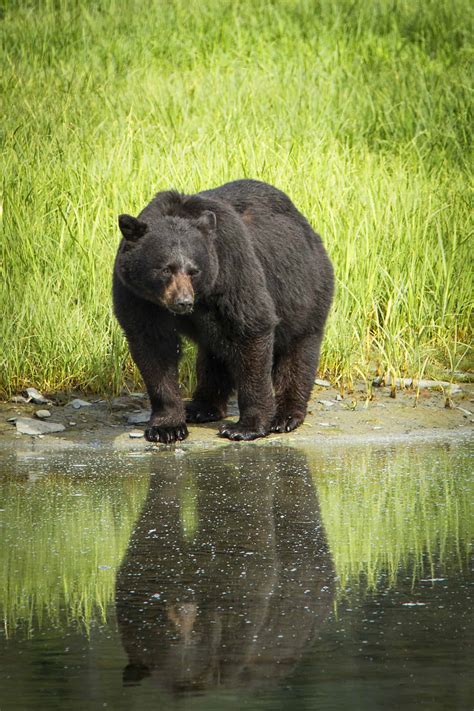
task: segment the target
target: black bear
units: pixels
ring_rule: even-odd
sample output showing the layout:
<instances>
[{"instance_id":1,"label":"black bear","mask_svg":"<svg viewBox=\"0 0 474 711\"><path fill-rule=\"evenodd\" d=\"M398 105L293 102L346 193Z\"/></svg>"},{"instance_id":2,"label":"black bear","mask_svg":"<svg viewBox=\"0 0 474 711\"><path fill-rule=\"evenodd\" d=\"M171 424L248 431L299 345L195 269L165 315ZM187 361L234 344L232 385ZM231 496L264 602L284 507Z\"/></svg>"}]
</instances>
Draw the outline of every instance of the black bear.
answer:
<instances>
[{"instance_id":1,"label":"black bear","mask_svg":"<svg viewBox=\"0 0 474 711\"><path fill-rule=\"evenodd\" d=\"M236 388L240 415L238 423L223 423L219 434L232 440L251 440L275 432L291 431L303 422L316 371L323 331L333 296L333 269L319 236L284 193L265 183L251 180L239 180L191 196L172 191L160 192L136 218L122 214L118 221L123 236L114 265L113 294L115 314L126 335L132 356L142 375L151 401L152 415L145 433L146 440L170 443L188 437L186 422L203 422L224 419L229 396ZM197 342L197 386L191 402L185 407L178 389L178 364L182 334Z\"/></svg>"}]
</instances>

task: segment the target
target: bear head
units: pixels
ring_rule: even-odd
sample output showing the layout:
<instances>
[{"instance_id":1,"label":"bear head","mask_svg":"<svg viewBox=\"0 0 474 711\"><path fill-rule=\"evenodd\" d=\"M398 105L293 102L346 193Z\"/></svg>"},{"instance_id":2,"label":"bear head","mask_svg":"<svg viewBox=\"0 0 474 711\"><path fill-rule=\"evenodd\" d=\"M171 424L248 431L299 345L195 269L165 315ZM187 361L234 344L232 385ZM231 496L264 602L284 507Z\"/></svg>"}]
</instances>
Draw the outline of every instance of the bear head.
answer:
<instances>
[{"instance_id":1,"label":"bear head","mask_svg":"<svg viewBox=\"0 0 474 711\"><path fill-rule=\"evenodd\" d=\"M117 273L122 283L138 296L166 308L174 314L182 315L191 313L195 303L199 298L210 294L217 277L218 264L214 241L216 235L217 221L214 212L206 210L196 218L169 216L160 216L146 222L125 214L119 216L119 226L123 236L116 262Z\"/></svg>"}]
</instances>

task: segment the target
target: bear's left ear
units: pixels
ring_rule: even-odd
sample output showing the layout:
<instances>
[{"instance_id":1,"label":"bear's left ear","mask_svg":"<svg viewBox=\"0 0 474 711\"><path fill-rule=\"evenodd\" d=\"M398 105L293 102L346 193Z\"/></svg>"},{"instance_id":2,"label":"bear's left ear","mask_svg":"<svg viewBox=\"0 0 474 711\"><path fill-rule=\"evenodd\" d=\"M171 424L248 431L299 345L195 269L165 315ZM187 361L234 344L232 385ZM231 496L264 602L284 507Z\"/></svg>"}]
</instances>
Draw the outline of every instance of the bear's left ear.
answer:
<instances>
[{"instance_id":1,"label":"bear's left ear","mask_svg":"<svg viewBox=\"0 0 474 711\"><path fill-rule=\"evenodd\" d=\"M215 213L206 209L197 219L196 222L196 226L204 233L211 233L215 231L217 227L217 219Z\"/></svg>"},{"instance_id":2,"label":"bear's left ear","mask_svg":"<svg viewBox=\"0 0 474 711\"><path fill-rule=\"evenodd\" d=\"M133 242L138 240L147 230L147 224L127 214L121 214L118 219L119 227L125 239Z\"/></svg>"}]
</instances>

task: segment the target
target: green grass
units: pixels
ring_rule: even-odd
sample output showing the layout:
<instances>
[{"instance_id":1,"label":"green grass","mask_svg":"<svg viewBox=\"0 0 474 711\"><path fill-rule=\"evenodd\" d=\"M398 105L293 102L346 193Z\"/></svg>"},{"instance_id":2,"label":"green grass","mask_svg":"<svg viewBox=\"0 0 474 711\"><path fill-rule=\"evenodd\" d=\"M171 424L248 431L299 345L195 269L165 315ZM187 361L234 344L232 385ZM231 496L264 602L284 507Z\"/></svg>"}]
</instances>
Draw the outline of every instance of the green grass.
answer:
<instances>
[{"instance_id":1,"label":"green grass","mask_svg":"<svg viewBox=\"0 0 474 711\"><path fill-rule=\"evenodd\" d=\"M173 187L190 193L243 176L266 180L286 191L322 235L336 269L337 292L322 355L321 370L347 381L378 369L413 376L451 372L461 366L472 334L472 231L470 221L471 32L474 7L469 0L276 0L258 3L247 0L158 0L152 4L133 0L8 2L1 22L4 44L1 89L7 111L3 126L3 215L0 242L0 390L7 394L29 383L45 389L76 387L98 391L115 391L138 378L128 359L127 347L111 313L111 268L119 237L115 217L121 212L137 213L156 191ZM192 349L188 349L182 371L185 385L192 379Z\"/></svg>"}]
</instances>

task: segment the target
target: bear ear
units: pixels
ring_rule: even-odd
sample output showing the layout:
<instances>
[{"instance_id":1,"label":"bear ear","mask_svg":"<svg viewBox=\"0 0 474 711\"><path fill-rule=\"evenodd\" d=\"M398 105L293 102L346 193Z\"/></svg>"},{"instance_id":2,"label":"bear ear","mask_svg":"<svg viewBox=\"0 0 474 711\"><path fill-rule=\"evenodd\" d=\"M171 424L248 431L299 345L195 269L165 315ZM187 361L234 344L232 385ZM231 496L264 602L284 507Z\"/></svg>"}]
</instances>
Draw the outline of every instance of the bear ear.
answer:
<instances>
[{"instance_id":1,"label":"bear ear","mask_svg":"<svg viewBox=\"0 0 474 711\"><path fill-rule=\"evenodd\" d=\"M196 220L196 226L204 233L211 233L215 231L217 227L217 219L215 213L206 209Z\"/></svg>"},{"instance_id":2,"label":"bear ear","mask_svg":"<svg viewBox=\"0 0 474 711\"><path fill-rule=\"evenodd\" d=\"M147 224L142 222L135 218L127 214L121 214L118 219L119 227L125 239L133 242L138 240L147 230Z\"/></svg>"}]
</instances>

